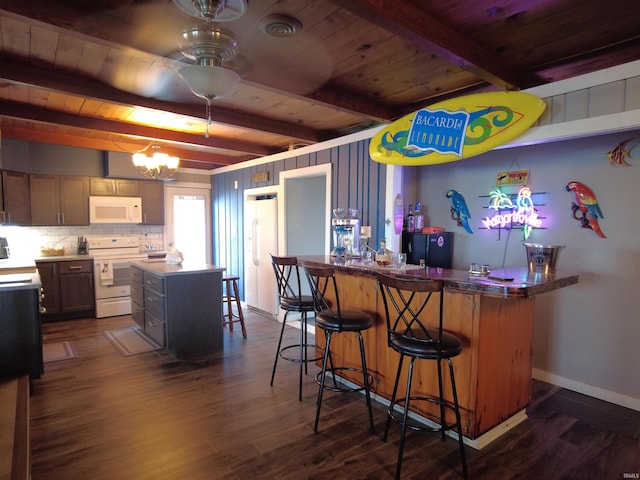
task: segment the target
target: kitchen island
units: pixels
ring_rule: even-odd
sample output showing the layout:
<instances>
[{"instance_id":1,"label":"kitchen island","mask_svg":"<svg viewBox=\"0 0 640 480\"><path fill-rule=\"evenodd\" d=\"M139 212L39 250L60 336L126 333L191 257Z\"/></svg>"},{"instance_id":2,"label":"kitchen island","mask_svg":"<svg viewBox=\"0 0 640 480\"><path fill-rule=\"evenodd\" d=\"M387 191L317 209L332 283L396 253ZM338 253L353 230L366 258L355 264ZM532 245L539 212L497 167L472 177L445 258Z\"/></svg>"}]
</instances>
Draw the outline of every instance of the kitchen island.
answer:
<instances>
[{"instance_id":1,"label":"kitchen island","mask_svg":"<svg viewBox=\"0 0 640 480\"><path fill-rule=\"evenodd\" d=\"M209 353L222 348L222 277L225 269L205 264L194 264L172 265L165 262L147 262L140 260L130 265L132 317L144 332L178 358L184 358Z\"/></svg>"},{"instance_id":2,"label":"kitchen island","mask_svg":"<svg viewBox=\"0 0 640 480\"><path fill-rule=\"evenodd\" d=\"M463 353L453 360L462 419L462 427L466 443L479 449L526 418L526 410L531 394L532 348L535 314L535 296L577 283L579 275L558 273L549 275L531 274L525 268L494 270L490 275L514 279L510 281L493 280L489 277L472 276L466 271L407 265L406 270L399 272L388 267L368 266L357 260L346 261L342 258L319 256L300 256L299 261L335 266L342 308L362 310L374 316L374 327L364 332L368 368L374 379L372 389L383 403L391 397L399 355L388 347L384 306L377 290L376 275L382 273L443 280L445 287L444 296L444 328L460 337L463 343ZM414 370L413 395L434 394L437 390L437 376L433 362L417 362ZM344 336L336 336L332 343L333 359L349 366L358 366L359 352L355 340ZM436 412L428 410L431 406L421 406L417 413L427 417ZM358 377L345 374L348 380L358 384ZM324 336L318 336L315 343L324 345ZM450 393L450 387L445 384L445 391ZM399 388L402 392L406 385L400 384Z\"/></svg>"},{"instance_id":3,"label":"kitchen island","mask_svg":"<svg viewBox=\"0 0 640 480\"><path fill-rule=\"evenodd\" d=\"M39 307L41 282L38 273L4 273L4 270L0 270L0 323L0 378L28 374L31 379L39 378L43 371L42 337Z\"/></svg>"}]
</instances>

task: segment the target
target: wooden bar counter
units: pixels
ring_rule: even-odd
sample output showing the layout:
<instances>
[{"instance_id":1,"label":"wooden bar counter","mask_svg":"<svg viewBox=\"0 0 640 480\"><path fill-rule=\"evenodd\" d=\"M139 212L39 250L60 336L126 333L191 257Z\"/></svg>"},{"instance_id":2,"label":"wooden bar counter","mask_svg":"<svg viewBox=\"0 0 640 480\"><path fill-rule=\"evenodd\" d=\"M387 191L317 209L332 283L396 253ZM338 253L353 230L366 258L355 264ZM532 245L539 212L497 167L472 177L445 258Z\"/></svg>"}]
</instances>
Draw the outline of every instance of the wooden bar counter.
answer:
<instances>
[{"instance_id":1,"label":"wooden bar counter","mask_svg":"<svg viewBox=\"0 0 640 480\"><path fill-rule=\"evenodd\" d=\"M382 300L377 290L376 275L382 273L444 280L445 285L444 312L444 328L460 337L463 342L463 354L453 359L462 418L462 427L466 443L479 449L526 418L526 408L531 398L532 345L535 315L535 296L577 283L579 275L558 273L545 275L529 273L526 268L493 270L491 276L514 278L507 282L472 276L466 271L408 265L405 271L399 272L386 267L364 266L359 259L347 261L340 257L302 256L298 261L336 266L342 308L363 310L373 315L375 326L364 333L368 368L374 377L373 392L386 400L391 396L399 355L387 345L386 322ZM414 369L413 394L437 392L437 377L434 362L417 362ZM332 354L335 361L355 367L360 360L356 338L349 335L336 337L332 344ZM417 410L418 414L428 418L432 412ZM316 343L323 345L324 335L317 335ZM348 380L358 384L358 378L347 375ZM398 390L403 393L406 385L401 383ZM444 392L451 392L448 383Z\"/></svg>"}]
</instances>

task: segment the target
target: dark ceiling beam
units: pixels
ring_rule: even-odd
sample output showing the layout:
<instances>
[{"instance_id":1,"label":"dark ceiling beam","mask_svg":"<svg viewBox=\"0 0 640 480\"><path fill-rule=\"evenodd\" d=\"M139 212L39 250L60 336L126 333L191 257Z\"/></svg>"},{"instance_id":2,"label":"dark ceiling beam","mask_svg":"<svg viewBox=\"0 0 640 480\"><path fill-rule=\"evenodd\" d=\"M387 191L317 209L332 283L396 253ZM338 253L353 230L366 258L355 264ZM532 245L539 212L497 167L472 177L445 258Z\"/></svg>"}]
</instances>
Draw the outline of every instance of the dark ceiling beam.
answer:
<instances>
[{"instance_id":1,"label":"dark ceiling beam","mask_svg":"<svg viewBox=\"0 0 640 480\"><path fill-rule=\"evenodd\" d=\"M534 76L518 72L508 67L497 57L490 52L482 48L460 33L429 15L406 0L397 0L390 2L375 0L330 0L335 4L381 27L414 43L422 48L463 69L470 71L484 80L503 89L521 89L542 83L540 79Z\"/></svg>"},{"instance_id":2,"label":"dark ceiling beam","mask_svg":"<svg viewBox=\"0 0 640 480\"><path fill-rule=\"evenodd\" d=\"M210 137L162 129L110 120L94 118L49 110L16 102L0 101L0 116L33 121L56 125L61 125L98 131L107 133L151 140L161 139L166 142L191 148L202 147L217 148L248 153L260 156L269 155L278 152L269 147L233 140Z\"/></svg>"},{"instance_id":3,"label":"dark ceiling beam","mask_svg":"<svg viewBox=\"0 0 640 480\"><path fill-rule=\"evenodd\" d=\"M73 74L46 68L39 68L22 63L13 58L5 56L0 56L0 78L10 81L38 88L53 90L64 94L68 94L116 104L131 106L131 105L183 115L195 118L202 118L204 114L204 104L186 104L163 101L132 94L109 86L91 79ZM320 135L312 129L251 114L215 107L214 123L215 123L291 137L307 142L318 143L321 139Z\"/></svg>"},{"instance_id":4,"label":"dark ceiling beam","mask_svg":"<svg viewBox=\"0 0 640 480\"><path fill-rule=\"evenodd\" d=\"M33 142L62 145L97 150L127 153L132 153L141 150L150 143L135 143L119 137L117 140L87 136L86 130L80 135L38 130L26 127L8 126L3 126L2 131L3 138ZM209 169L221 166L231 165L255 158L255 156L247 156L237 157L172 147L162 145L162 152L181 158L181 165L194 168Z\"/></svg>"},{"instance_id":5,"label":"dark ceiling beam","mask_svg":"<svg viewBox=\"0 0 640 480\"><path fill-rule=\"evenodd\" d=\"M327 108L331 108L361 117L365 117L369 120L379 122L387 122L396 118L398 113L395 109L379 104L370 98L365 97L331 88L326 86L322 86L311 92L301 95L291 92L284 92L280 89L260 83L253 82L246 78L243 78L242 83L257 89L287 96L289 98L301 100L316 105Z\"/></svg>"}]
</instances>

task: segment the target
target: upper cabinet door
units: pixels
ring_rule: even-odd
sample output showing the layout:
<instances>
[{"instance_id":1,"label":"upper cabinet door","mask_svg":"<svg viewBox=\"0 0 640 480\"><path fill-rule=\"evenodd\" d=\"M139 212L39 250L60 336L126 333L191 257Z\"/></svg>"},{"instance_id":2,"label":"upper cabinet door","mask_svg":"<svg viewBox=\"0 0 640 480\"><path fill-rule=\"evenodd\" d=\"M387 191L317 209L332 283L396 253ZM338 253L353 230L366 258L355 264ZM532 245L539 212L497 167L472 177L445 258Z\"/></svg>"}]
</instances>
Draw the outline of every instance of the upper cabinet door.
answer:
<instances>
[{"instance_id":1,"label":"upper cabinet door","mask_svg":"<svg viewBox=\"0 0 640 480\"><path fill-rule=\"evenodd\" d=\"M31 224L44 226L59 225L80 226L89 225L89 209L88 205L89 189L89 177L47 175L33 174L30 179L31 185Z\"/></svg>"},{"instance_id":2,"label":"upper cabinet door","mask_svg":"<svg viewBox=\"0 0 640 480\"><path fill-rule=\"evenodd\" d=\"M165 221L164 200L164 183L160 181L140 181L140 195L142 199L142 204L143 224L150 225L164 225Z\"/></svg>"},{"instance_id":3,"label":"upper cabinet door","mask_svg":"<svg viewBox=\"0 0 640 480\"><path fill-rule=\"evenodd\" d=\"M61 220L61 224L78 226L89 225L89 178L76 176L59 176L59 205Z\"/></svg>"},{"instance_id":4,"label":"upper cabinet door","mask_svg":"<svg viewBox=\"0 0 640 480\"><path fill-rule=\"evenodd\" d=\"M140 197L140 188L139 181L127 179L118 179L95 177L90 178L90 196L117 196Z\"/></svg>"},{"instance_id":5,"label":"upper cabinet door","mask_svg":"<svg viewBox=\"0 0 640 480\"><path fill-rule=\"evenodd\" d=\"M4 223L18 225L31 225L31 219L29 174L20 172L6 171L2 171L2 189L4 208Z\"/></svg>"}]
</instances>

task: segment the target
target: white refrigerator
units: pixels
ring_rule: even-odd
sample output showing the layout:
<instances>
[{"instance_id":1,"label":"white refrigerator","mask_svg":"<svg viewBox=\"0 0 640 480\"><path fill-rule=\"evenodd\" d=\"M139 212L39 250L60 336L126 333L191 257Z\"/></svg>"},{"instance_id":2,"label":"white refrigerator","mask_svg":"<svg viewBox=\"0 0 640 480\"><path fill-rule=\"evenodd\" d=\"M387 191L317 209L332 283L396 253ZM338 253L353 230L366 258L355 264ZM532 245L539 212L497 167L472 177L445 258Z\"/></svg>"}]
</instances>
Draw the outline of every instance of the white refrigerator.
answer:
<instances>
[{"instance_id":1,"label":"white refrigerator","mask_svg":"<svg viewBox=\"0 0 640 480\"><path fill-rule=\"evenodd\" d=\"M245 265L245 301L248 307L259 311L271 316L277 317L279 311L275 276L271 262L270 254L277 254L278 239L277 200L274 196L265 196L263 197L247 197L244 207Z\"/></svg>"}]
</instances>

